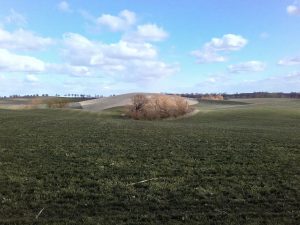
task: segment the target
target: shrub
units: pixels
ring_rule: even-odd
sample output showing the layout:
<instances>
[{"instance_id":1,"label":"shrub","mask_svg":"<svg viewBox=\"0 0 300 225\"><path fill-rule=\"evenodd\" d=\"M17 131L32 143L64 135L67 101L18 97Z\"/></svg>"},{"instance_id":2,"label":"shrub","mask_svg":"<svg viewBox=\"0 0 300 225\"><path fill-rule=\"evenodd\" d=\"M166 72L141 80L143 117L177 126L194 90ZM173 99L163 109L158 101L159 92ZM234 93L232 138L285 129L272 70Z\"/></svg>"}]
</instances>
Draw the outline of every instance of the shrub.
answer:
<instances>
[{"instance_id":1,"label":"shrub","mask_svg":"<svg viewBox=\"0 0 300 225\"><path fill-rule=\"evenodd\" d=\"M191 111L188 102L184 98L177 96L155 95L148 97L144 95L139 94L132 97L132 104L129 106L128 113L129 116L134 119L146 119L150 120L181 116Z\"/></svg>"},{"instance_id":2,"label":"shrub","mask_svg":"<svg viewBox=\"0 0 300 225\"><path fill-rule=\"evenodd\" d=\"M36 98L32 99L30 107L36 108L40 105L45 105L49 108L64 108L70 101L69 99L59 98Z\"/></svg>"},{"instance_id":3,"label":"shrub","mask_svg":"<svg viewBox=\"0 0 300 225\"><path fill-rule=\"evenodd\" d=\"M213 94L209 94L211 95L205 95L200 98L200 100L224 100L224 97L221 95Z\"/></svg>"}]
</instances>

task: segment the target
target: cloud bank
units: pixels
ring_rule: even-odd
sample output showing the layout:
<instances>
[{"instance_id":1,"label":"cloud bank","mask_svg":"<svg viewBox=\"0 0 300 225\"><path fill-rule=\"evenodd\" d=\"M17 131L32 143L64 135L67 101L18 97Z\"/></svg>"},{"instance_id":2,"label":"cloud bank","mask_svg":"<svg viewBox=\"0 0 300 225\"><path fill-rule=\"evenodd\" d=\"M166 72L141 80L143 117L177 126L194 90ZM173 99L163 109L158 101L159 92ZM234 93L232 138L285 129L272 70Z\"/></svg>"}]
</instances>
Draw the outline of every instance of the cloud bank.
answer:
<instances>
[{"instance_id":1,"label":"cloud bank","mask_svg":"<svg viewBox=\"0 0 300 225\"><path fill-rule=\"evenodd\" d=\"M50 38L48 38L42 37L30 31L25 30L21 29L18 29L12 32L10 32L1 28L0 29L0 48L11 50L17 50L34 51L46 49L50 45L54 44L54 40Z\"/></svg>"}]
</instances>

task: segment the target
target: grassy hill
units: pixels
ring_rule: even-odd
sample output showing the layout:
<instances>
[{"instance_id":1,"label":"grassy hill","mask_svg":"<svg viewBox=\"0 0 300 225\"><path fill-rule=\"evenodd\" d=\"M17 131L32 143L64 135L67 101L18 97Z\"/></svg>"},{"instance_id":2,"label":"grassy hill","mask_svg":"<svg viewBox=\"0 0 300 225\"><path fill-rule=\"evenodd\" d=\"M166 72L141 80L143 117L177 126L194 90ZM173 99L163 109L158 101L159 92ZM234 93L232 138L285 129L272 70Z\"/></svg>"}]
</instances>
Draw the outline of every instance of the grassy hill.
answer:
<instances>
[{"instance_id":1,"label":"grassy hill","mask_svg":"<svg viewBox=\"0 0 300 225\"><path fill-rule=\"evenodd\" d=\"M38 110L0 110L0 224L116 224L120 225L167 224L173 225L180 224L283 224L295 225L300 219L300 135L300 101L284 99L252 99L243 101L250 104L224 104L201 102L196 106L200 111L196 116L175 120L153 121L133 121L120 116L122 109L116 108L98 113L80 111L52 109Z\"/></svg>"}]
</instances>

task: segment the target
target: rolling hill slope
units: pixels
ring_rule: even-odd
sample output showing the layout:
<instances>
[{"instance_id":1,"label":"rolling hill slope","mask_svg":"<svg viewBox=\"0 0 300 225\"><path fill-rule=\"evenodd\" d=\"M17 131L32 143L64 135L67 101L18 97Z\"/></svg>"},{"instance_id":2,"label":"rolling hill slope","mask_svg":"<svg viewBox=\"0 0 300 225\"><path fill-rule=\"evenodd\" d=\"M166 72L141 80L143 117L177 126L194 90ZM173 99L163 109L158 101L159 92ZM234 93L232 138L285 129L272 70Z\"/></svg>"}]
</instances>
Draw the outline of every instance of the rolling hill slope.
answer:
<instances>
[{"instance_id":1,"label":"rolling hill slope","mask_svg":"<svg viewBox=\"0 0 300 225\"><path fill-rule=\"evenodd\" d=\"M143 94L147 96L156 95L158 94L156 93L127 93L129 94L125 94L114 96L97 99L92 100L84 101L77 103L70 104L70 107L78 108L82 108L84 110L89 111L96 112L111 108L128 105L131 103L131 99L134 95L139 94ZM190 105L194 105L198 103L196 100L187 99L187 100Z\"/></svg>"}]
</instances>

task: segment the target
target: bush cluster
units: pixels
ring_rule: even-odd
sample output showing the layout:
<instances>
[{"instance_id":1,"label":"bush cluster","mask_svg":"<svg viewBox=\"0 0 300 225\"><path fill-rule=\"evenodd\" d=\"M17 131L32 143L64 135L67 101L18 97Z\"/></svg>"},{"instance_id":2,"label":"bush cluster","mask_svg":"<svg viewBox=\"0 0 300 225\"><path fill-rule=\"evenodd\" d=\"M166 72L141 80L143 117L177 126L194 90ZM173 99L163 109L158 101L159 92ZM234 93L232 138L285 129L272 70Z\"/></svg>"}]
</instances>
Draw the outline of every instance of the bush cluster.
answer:
<instances>
[{"instance_id":1,"label":"bush cluster","mask_svg":"<svg viewBox=\"0 0 300 225\"><path fill-rule=\"evenodd\" d=\"M141 94L139 94L132 97L132 103L129 107L128 112L129 117L138 120L142 119L151 120L167 118L172 117L176 117L181 116L191 111L188 102L183 98L179 96L159 95L153 95L148 97Z\"/></svg>"},{"instance_id":2,"label":"bush cluster","mask_svg":"<svg viewBox=\"0 0 300 225\"><path fill-rule=\"evenodd\" d=\"M204 95L199 99L202 100L224 100L224 97L222 95L214 94L210 94L208 95Z\"/></svg>"},{"instance_id":3,"label":"bush cluster","mask_svg":"<svg viewBox=\"0 0 300 225\"><path fill-rule=\"evenodd\" d=\"M69 102L70 104L70 99L66 98L51 98L47 99L43 98L34 98L36 99L32 99L31 104L32 107L45 104L47 107L48 108L62 108L66 107Z\"/></svg>"}]
</instances>

